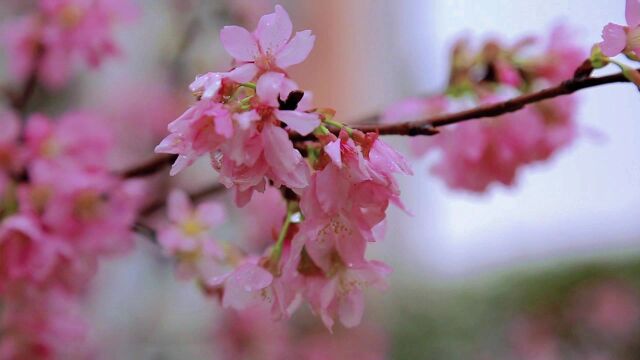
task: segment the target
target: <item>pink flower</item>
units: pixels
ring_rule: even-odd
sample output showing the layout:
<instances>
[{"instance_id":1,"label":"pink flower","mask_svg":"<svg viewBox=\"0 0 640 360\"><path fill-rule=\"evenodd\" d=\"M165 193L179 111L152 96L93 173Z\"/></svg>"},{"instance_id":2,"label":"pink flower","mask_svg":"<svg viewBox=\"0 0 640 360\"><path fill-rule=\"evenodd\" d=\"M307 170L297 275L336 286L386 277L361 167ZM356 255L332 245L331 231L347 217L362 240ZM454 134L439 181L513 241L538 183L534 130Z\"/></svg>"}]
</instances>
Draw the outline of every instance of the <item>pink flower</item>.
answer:
<instances>
[{"instance_id":1,"label":"pink flower","mask_svg":"<svg viewBox=\"0 0 640 360\"><path fill-rule=\"evenodd\" d=\"M363 155L363 148L343 133L340 138L325 145L324 150L329 162L323 168L312 175L310 186L303 192L300 205L305 218L295 241L299 248L303 243L314 262L327 272L331 266L334 248L344 263L351 265L363 264L366 244L376 239L373 229L384 220L387 207L392 202L400 205L398 188L394 178L395 173L411 174L411 170L401 156L372 134L367 135L368 156Z\"/></svg>"},{"instance_id":2,"label":"pink flower","mask_svg":"<svg viewBox=\"0 0 640 360\"><path fill-rule=\"evenodd\" d=\"M9 73L15 80L20 81L26 79L33 70L35 66L36 56L37 49L41 32L40 22L36 16L25 16L8 22L2 26L0 39L5 49L9 61L8 65ZM62 74L64 69L59 69Z\"/></svg>"},{"instance_id":3,"label":"pink flower","mask_svg":"<svg viewBox=\"0 0 640 360\"><path fill-rule=\"evenodd\" d=\"M158 235L158 241L167 254L178 257L179 263L179 275L183 278L198 276L206 278L219 275L224 265L218 264L223 262L226 255L222 247L218 244L213 236L213 231L225 221L225 209L218 202L205 202L194 208L187 194L180 190L173 190L169 196L167 204L170 225L163 228Z\"/></svg>"},{"instance_id":4,"label":"pink flower","mask_svg":"<svg viewBox=\"0 0 640 360\"><path fill-rule=\"evenodd\" d=\"M41 114L31 115L27 121L25 133L28 157L30 161L42 161L59 164L73 164L89 170L106 170L109 166L108 155L113 143L109 130L103 122L90 113L84 112L73 112L62 115L56 122Z\"/></svg>"},{"instance_id":5,"label":"pink flower","mask_svg":"<svg viewBox=\"0 0 640 360\"><path fill-rule=\"evenodd\" d=\"M320 119L318 114L307 112L312 109L312 94L308 92L302 92L302 96L299 100L292 108L287 108L288 104L283 105L283 99L287 99L291 93L298 91L298 87L296 83L286 77L281 73L270 72L261 76L258 80L256 93L257 97L257 101L252 104L253 109L264 119L272 114L276 119L285 123L293 130L302 135L307 135L320 125Z\"/></svg>"},{"instance_id":6,"label":"pink flower","mask_svg":"<svg viewBox=\"0 0 640 360\"><path fill-rule=\"evenodd\" d=\"M58 254L62 251L63 247L59 240L46 235L35 217L23 215L15 215L3 220L0 224L0 294L14 285L24 283L40 283L46 280L56 263Z\"/></svg>"},{"instance_id":7,"label":"pink flower","mask_svg":"<svg viewBox=\"0 0 640 360\"><path fill-rule=\"evenodd\" d=\"M572 143L576 136L575 111L575 98L567 97L543 102L514 113L508 114L495 118L466 122L444 128L439 135L432 138L414 139L412 145L415 154L421 156L430 152L437 152L439 157L432 169L433 173L443 179L450 188L484 193L491 184L497 182L509 186L514 184L519 170L526 165L538 161L546 160L561 149ZM417 118L424 118L449 111L461 110L469 106L464 100L456 101L440 97L423 99L421 106L418 99L392 106L383 121L396 122ZM500 100L502 96L494 96L485 98L482 103L488 103Z\"/></svg>"},{"instance_id":8,"label":"pink flower","mask_svg":"<svg viewBox=\"0 0 640 360\"><path fill-rule=\"evenodd\" d=\"M90 358L93 350L89 335L89 328L86 320L83 316L80 301L77 297L58 288L45 291L27 291L3 303L0 318L0 326L3 330L3 336L0 340L0 359L41 359L70 358L77 359Z\"/></svg>"},{"instance_id":9,"label":"pink flower","mask_svg":"<svg viewBox=\"0 0 640 360\"><path fill-rule=\"evenodd\" d=\"M31 183L21 189L21 206L25 210L41 216L42 223L52 233L63 239L74 252L83 256L94 256L121 253L131 248L133 239L131 229L137 217L137 213L144 195L144 184L139 180L122 181L105 172L86 172L74 167L60 167L40 162L30 170Z\"/></svg>"},{"instance_id":10,"label":"pink flower","mask_svg":"<svg viewBox=\"0 0 640 360\"><path fill-rule=\"evenodd\" d=\"M273 303L273 295L270 288L269 288L273 281L273 276L269 271L258 265L258 258L251 257L244 259L231 271L223 275L207 279L207 284L211 286L223 286L222 306L226 308L232 308L238 310L243 310L261 305Z\"/></svg>"},{"instance_id":11,"label":"pink flower","mask_svg":"<svg viewBox=\"0 0 640 360\"><path fill-rule=\"evenodd\" d=\"M239 218L242 224L243 235L242 246L248 250L259 251L274 243L277 238L279 232L286 214L286 205L281 193L279 190L272 187L267 187L263 193L254 194L251 201L242 209Z\"/></svg>"},{"instance_id":12,"label":"pink flower","mask_svg":"<svg viewBox=\"0 0 640 360\"><path fill-rule=\"evenodd\" d=\"M223 28L220 35L222 43L225 49L241 67L258 69L262 71L282 71L290 66L298 64L305 60L313 47L315 38L309 30L298 32L291 39L292 23L287 13L281 6L276 5L274 13L266 15L261 18L255 31L251 33L244 28L237 26L227 26Z\"/></svg>"},{"instance_id":13,"label":"pink flower","mask_svg":"<svg viewBox=\"0 0 640 360\"><path fill-rule=\"evenodd\" d=\"M273 320L268 312L264 308L254 307L240 312L234 311L224 311L221 320L217 322L213 338L214 344L215 358L227 360L248 359L280 360L289 358L291 353L291 342L288 323Z\"/></svg>"},{"instance_id":14,"label":"pink flower","mask_svg":"<svg viewBox=\"0 0 640 360\"><path fill-rule=\"evenodd\" d=\"M364 310L364 297L363 290L370 285L384 291L387 286L386 279L392 270L382 262L370 261L359 266L347 266L338 269L331 278L311 277L307 279L306 297L314 310L321 318L326 327L331 331L336 317L346 327L355 327L360 323Z\"/></svg>"},{"instance_id":15,"label":"pink flower","mask_svg":"<svg viewBox=\"0 0 640 360\"><path fill-rule=\"evenodd\" d=\"M567 26L558 25L552 29L551 33L548 38L546 48L539 60L535 61L532 65L532 70L536 77L546 80L553 85L557 84L573 77L576 70L588 55L581 46L576 43L576 36Z\"/></svg>"},{"instance_id":16,"label":"pink flower","mask_svg":"<svg viewBox=\"0 0 640 360\"><path fill-rule=\"evenodd\" d=\"M636 56L640 57L640 1L636 0L626 0L626 10L625 15L627 23L627 27L616 24L610 23L604 27L602 35L603 40L600 44L603 54L607 56L612 57L626 51L633 52Z\"/></svg>"},{"instance_id":17,"label":"pink flower","mask_svg":"<svg viewBox=\"0 0 640 360\"><path fill-rule=\"evenodd\" d=\"M199 101L178 118L169 124L168 128L171 133L155 148L155 152L163 153L178 154L178 158L171 168L171 175L175 175L190 165L202 155L215 152L223 143L233 135L234 130L230 112L222 104L206 101Z\"/></svg>"},{"instance_id":18,"label":"pink flower","mask_svg":"<svg viewBox=\"0 0 640 360\"><path fill-rule=\"evenodd\" d=\"M17 80L24 80L32 71L37 70L40 79L46 85L53 88L63 86L71 74L76 58L81 58L92 67L98 67L104 58L118 54L119 50L113 39L112 30L114 24L121 20L126 21L132 19L137 13L137 8L128 0L41 0L37 13L17 20L7 26L3 32L8 51L11 55L12 73ZM42 57L38 59L38 46L42 51Z\"/></svg>"}]
</instances>

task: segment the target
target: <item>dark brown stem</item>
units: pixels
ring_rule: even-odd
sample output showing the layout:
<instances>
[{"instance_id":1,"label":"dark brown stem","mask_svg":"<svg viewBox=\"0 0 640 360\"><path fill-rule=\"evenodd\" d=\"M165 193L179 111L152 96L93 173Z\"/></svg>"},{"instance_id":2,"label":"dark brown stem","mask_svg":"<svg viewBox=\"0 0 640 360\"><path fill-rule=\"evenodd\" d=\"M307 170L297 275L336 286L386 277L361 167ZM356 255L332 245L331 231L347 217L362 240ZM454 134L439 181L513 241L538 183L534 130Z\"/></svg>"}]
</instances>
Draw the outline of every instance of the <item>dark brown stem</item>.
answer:
<instances>
[{"instance_id":1,"label":"dark brown stem","mask_svg":"<svg viewBox=\"0 0 640 360\"><path fill-rule=\"evenodd\" d=\"M375 124L353 125L352 128L366 132L377 132L382 135L425 136L437 134L439 127L482 118L494 117L518 111L528 105L561 96L568 95L580 90L608 84L630 82L622 73L600 77L584 76L594 70L584 63L576 72L576 78L565 81L554 87L516 97L506 101L482 106L459 112L440 115L417 121L392 124ZM135 177L153 174L174 161L176 155L166 155L153 159L147 163L133 169L123 172L124 177ZM315 140L312 136L291 135L291 139L296 142ZM332 132L337 134L341 129L331 128Z\"/></svg>"},{"instance_id":2,"label":"dark brown stem","mask_svg":"<svg viewBox=\"0 0 640 360\"><path fill-rule=\"evenodd\" d=\"M160 155L153 158L145 163L132 168L121 172L122 173L118 174L124 178L128 178L141 177L152 175L164 168L171 165L176 159L177 155L168 154L166 155Z\"/></svg>"},{"instance_id":3,"label":"dark brown stem","mask_svg":"<svg viewBox=\"0 0 640 360\"><path fill-rule=\"evenodd\" d=\"M22 88L17 94L10 94L10 103L14 110L24 115L29 101L32 97L37 87L38 83L40 63L44 56L45 50L44 46L38 45L34 53L34 58L33 67Z\"/></svg>"},{"instance_id":4,"label":"dark brown stem","mask_svg":"<svg viewBox=\"0 0 640 360\"><path fill-rule=\"evenodd\" d=\"M354 129L377 132L383 135L402 135L406 136L433 135L437 128L466 121L490 117L495 117L520 110L528 105L561 96L568 95L580 90L612 83L624 83L630 81L620 72L613 75L598 77L577 78L565 81L554 87L516 97L506 101L493 104L480 106L472 109L454 113L440 115L417 121L383 125L354 125Z\"/></svg>"}]
</instances>

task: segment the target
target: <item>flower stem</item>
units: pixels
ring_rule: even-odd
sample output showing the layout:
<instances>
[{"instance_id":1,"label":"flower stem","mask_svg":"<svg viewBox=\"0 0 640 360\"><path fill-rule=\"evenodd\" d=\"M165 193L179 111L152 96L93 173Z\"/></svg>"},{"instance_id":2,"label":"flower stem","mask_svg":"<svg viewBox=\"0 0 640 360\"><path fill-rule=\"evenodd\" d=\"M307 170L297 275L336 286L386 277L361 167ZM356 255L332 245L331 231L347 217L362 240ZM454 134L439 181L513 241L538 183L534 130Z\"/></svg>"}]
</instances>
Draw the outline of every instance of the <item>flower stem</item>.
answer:
<instances>
[{"instance_id":1,"label":"flower stem","mask_svg":"<svg viewBox=\"0 0 640 360\"><path fill-rule=\"evenodd\" d=\"M353 129L337 121L335 121L331 119L326 119L322 121L326 124L337 128L346 130L349 135L352 135Z\"/></svg>"},{"instance_id":2,"label":"flower stem","mask_svg":"<svg viewBox=\"0 0 640 360\"><path fill-rule=\"evenodd\" d=\"M293 215L296 211L296 204L292 201L287 201L287 213L283 224L279 233L277 241L272 251L271 256L271 266L276 267L281 257L283 249L284 241L288 232L290 224L291 224Z\"/></svg>"}]
</instances>

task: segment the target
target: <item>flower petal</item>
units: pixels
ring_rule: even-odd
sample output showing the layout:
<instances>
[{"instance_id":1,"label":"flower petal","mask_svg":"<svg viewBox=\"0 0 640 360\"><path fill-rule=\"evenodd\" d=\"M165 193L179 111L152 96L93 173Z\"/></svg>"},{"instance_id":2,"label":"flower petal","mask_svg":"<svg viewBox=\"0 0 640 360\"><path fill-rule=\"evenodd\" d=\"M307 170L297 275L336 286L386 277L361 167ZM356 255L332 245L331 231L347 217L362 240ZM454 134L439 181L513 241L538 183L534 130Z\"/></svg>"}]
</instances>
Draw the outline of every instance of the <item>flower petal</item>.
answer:
<instances>
[{"instance_id":1,"label":"flower petal","mask_svg":"<svg viewBox=\"0 0 640 360\"><path fill-rule=\"evenodd\" d=\"M188 217L189 217L193 210L192 208L191 201L187 194L183 190L174 189L170 194L168 198L168 217L171 221L176 222L181 222Z\"/></svg>"},{"instance_id":2,"label":"flower petal","mask_svg":"<svg viewBox=\"0 0 640 360\"><path fill-rule=\"evenodd\" d=\"M620 25L610 23L605 26L602 33L602 37L604 41L600 43L600 46L603 54L609 57L615 56L619 54L623 51L626 46L626 40L627 36L624 27Z\"/></svg>"},{"instance_id":3,"label":"flower petal","mask_svg":"<svg viewBox=\"0 0 640 360\"><path fill-rule=\"evenodd\" d=\"M364 311L364 297L362 291L358 290L352 292L341 300L338 311L340 321L345 327L350 328L354 327L360 324Z\"/></svg>"},{"instance_id":4,"label":"flower petal","mask_svg":"<svg viewBox=\"0 0 640 360\"><path fill-rule=\"evenodd\" d=\"M331 142L324 147L324 150L331 159L336 166L340 168L342 167L341 150L341 141L342 140L338 139L332 142Z\"/></svg>"},{"instance_id":5,"label":"flower petal","mask_svg":"<svg viewBox=\"0 0 640 360\"><path fill-rule=\"evenodd\" d=\"M285 78L285 74L273 72L268 72L261 76L258 80L256 86L256 92L261 102L266 104L270 106L276 107L279 105L277 100L280 95L282 84Z\"/></svg>"},{"instance_id":6,"label":"flower petal","mask_svg":"<svg viewBox=\"0 0 640 360\"><path fill-rule=\"evenodd\" d=\"M200 222L207 225L212 227L217 226L223 223L226 217L225 208L220 204L216 202L208 202L202 204L197 207L196 212L197 217Z\"/></svg>"},{"instance_id":7,"label":"flower petal","mask_svg":"<svg viewBox=\"0 0 640 360\"><path fill-rule=\"evenodd\" d=\"M297 32L293 39L276 55L276 65L281 68L284 69L290 66L298 64L302 62L306 59L313 48L315 41L315 37L310 30L304 30L306 31Z\"/></svg>"},{"instance_id":8,"label":"flower petal","mask_svg":"<svg viewBox=\"0 0 640 360\"><path fill-rule=\"evenodd\" d=\"M626 8L625 15L627 23L630 28L634 28L640 26L640 0L626 0Z\"/></svg>"},{"instance_id":9,"label":"flower petal","mask_svg":"<svg viewBox=\"0 0 640 360\"><path fill-rule=\"evenodd\" d=\"M285 123L292 129L300 134L304 136L310 134L314 129L320 125L320 120L318 114L312 113L307 113L299 111L288 111L276 110L275 113L276 118Z\"/></svg>"},{"instance_id":10,"label":"flower petal","mask_svg":"<svg viewBox=\"0 0 640 360\"><path fill-rule=\"evenodd\" d=\"M255 77L258 72L258 68L254 63L250 63L239 66L227 73L226 77L238 83L243 83L251 81Z\"/></svg>"},{"instance_id":11,"label":"flower petal","mask_svg":"<svg viewBox=\"0 0 640 360\"><path fill-rule=\"evenodd\" d=\"M284 129L271 125L263 127L262 136L264 143L264 152L265 158L274 171L275 172L287 173L295 169L302 158L300 154L293 146L293 144L289 138L287 133Z\"/></svg>"},{"instance_id":12,"label":"flower petal","mask_svg":"<svg viewBox=\"0 0 640 360\"><path fill-rule=\"evenodd\" d=\"M257 38L263 52L274 54L280 51L290 38L292 31L292 24L288 14L280 5L276 5L274 13L263 16L260 20L255 33L256 38Z\"/></svg>"},{"instance_id":13,"label":"flower petal","mask_svg":"<svg viewBox=\"0 0 640 360\"><path fill-rule=\"evenodd\" d=\"M222 44L226 51L235 59L242 62L254 61L255 57L259 54L259 49L256 40L251 33L242 27L236 26L225 26L221 31L220 36Z\"/></svg>"}]
</instances>

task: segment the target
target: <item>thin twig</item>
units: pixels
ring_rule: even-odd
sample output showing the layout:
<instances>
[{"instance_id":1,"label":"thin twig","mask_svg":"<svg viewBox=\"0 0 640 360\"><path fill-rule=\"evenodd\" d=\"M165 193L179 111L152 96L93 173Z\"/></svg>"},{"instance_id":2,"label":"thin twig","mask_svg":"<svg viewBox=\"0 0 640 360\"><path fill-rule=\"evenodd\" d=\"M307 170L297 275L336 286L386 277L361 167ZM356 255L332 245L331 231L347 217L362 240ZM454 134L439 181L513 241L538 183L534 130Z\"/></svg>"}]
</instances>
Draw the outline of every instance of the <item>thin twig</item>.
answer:
<instances>
[{"instance_id":1,"label":"thin twig","mask_svg":"<svg viewBox=\"0 0 640 360\"><path fill-rule=\"evenodd\" d=\"M221 184L218 183L213 185L209 186L190 195L192 201L196 202L202 199L222 192L227 189ZM152 214L161 209L165 206L166 202L164 199L160 199L146 206L140 213L140 217L146 217Z\"/></svg>"}]
</instances>

